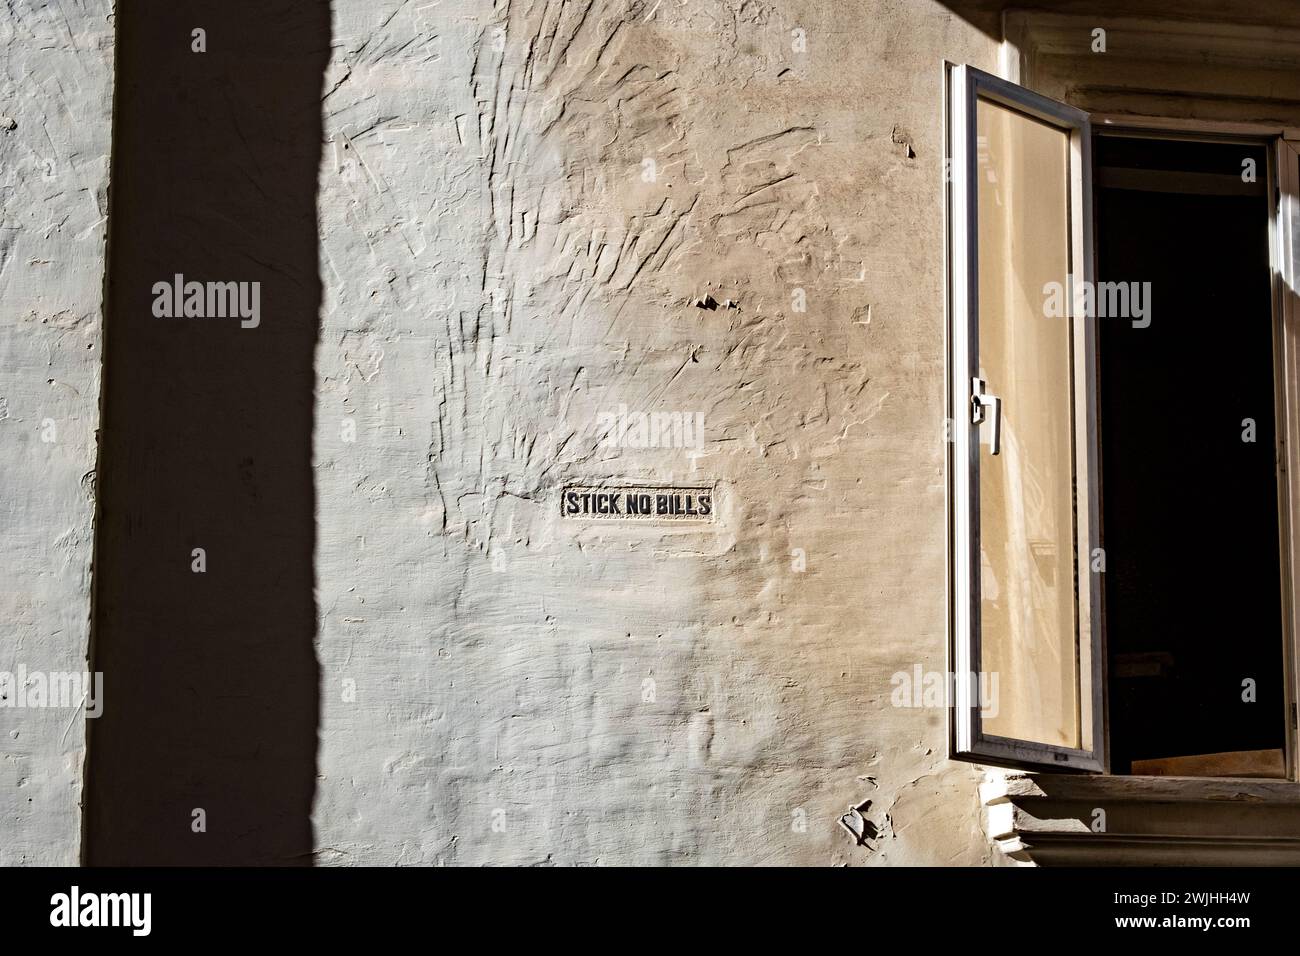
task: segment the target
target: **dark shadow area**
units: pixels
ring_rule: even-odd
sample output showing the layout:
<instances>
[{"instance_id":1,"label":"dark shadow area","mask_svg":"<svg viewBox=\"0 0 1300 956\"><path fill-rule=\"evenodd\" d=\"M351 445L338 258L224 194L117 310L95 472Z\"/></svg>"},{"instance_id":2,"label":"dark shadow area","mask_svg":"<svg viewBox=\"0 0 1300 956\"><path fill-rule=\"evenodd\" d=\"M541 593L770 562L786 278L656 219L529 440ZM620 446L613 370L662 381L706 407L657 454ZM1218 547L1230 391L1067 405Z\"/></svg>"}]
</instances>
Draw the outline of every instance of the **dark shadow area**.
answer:
<instances>
[{"instance_id":1,"label":"dark shadow area","mask_svg":"<svg viewBox=\"0 0 1300 956\"><path fill-rule=\"evenodd\" d=\"M91 726L86 789L86 862L97 865L310 865L313 847L310 817L316 776L319 670L315 655L313 436L313 366L320 300L316 199L322 128L320 103L330 44L330 11L326 0L174 0L168 3L125 3L117 5L116 89L105 345L104 411L99 470L100 517L96 541L93 667L104 673L105 711ZM181 305L206 316L159 317L158 283L174 284L179 273L186 283L259 283L260 325L241 328L241 316L214 317L230 287L184 288ZM195 28L206 30L206 52L193 52ZM207 570L196 574L194 549L204 549ZM251 307L253 285L240 288ZM207 832L195 832L201 809Z\"/></svg>"},{"instance_id":2,"label":"dark shadow area","mask_svg":"<svg viewBox=\"0 0 1300 956\"><path fill-rule=\"evenodd\" d=\"M1111 762L1115 773L1128 773L1132 760L1284 748L1283 632L1274 407L1273 325L1268 240L1267 162L1264 147L1100 136L1096 143L1098 280L1151 282L1150 326L1141 328L1122 318L1100 318L1099 383L1106 630L1110 680ZM1256 178L1243 183L1243 159L1255 162ZM1243 700L1243 680L1255 681L1255 701Z\"/></svg>"}]
</instances>

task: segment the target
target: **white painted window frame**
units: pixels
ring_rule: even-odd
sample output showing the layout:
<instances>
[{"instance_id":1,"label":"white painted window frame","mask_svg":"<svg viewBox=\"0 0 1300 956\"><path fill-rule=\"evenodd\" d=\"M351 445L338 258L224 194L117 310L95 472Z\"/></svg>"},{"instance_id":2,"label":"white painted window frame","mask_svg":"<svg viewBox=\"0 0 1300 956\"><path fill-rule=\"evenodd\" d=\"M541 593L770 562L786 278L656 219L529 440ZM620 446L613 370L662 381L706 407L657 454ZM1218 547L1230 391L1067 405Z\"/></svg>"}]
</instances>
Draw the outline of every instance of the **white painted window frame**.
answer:
<instances>
[{"instance_id":1,"label":"white painted window frame","mask_svg":"<svg viewBox=\"0 0 1300 956\"><path fill-rule=\"evenodd\" d=\"M1287 772L1290 781L1300 780L1297 709L1300 701L1300 670L1297 643L1300 639L1300 587L1296 587L1300 566L1300 130L1284 130L1273 134L1271 155L1276 175L1269 177L1272 216L1271 249L1273 268L1276 405L1276 429L1280 445L1279 498L1285 639L1284 644L1284 683L1286 688Z\"/></svg>"},{"instance_id":2,"label":"white painted window frame","mask_svg":"<svg viewBox=\"0 0 1300 956\"><path fill-rule=\"evenodd\" d=\"M1270 168L1264 173L1269 195L1273 302L1275 407L1279 462L1279 515L1284 637L1283 641L1287 780L1300 782L1300 733L1297 729L1300 700L1300 128L1260 124L1097 113L1087 117L1098 131L1131 132L1197 140L1240 141L1266 145ZM969 389L971 357L966 344L971 319L970 286L960 278L977 263L953 211L969 208L974 198L970 190L973 167L944 164L950 191L945 209L949 286L948 354L953 372L947 379L947 406L954 422L949 449L950 542L949 621L953 636L950 659L955 673L969 673L977 659L959 635L970 628L972 542L962 542L957 522L968 521L972 498L954 480L954 465L980 449L961 416ZM954 757L1048 770L1041 746L1005 745L978 734L978 713L959 679L951 733ZM1065 766L1106 772L1106 720L1103 633L1092 642L1095 759L1061 760L1053 755L1052 770ZM945 109L963 116L945 116L949 156L957 157L955 137L973 136L969 81L957 78L972 68L945 63ZM985 88L1015 95L1007 103L1016 107L1030 97L1046 99L1007 81L974 70ZM1086 408L1095 417L1095 328L1089 334ZM1096 472L1088 469L1090 528L1097 528ZM1087 237L1085 274L1092 280L1090 217L1083 225ZM1081 174L1079 188L1087 197L1084 210L1091 216L1091 183ZM1095 587L1090 605L1097 630L1102 626ZM965 315L965 332L954 319ZM954 394L962 398L961 408L953 402Z\"/></svg>"},{"instance_id":3,"label":"white painted window frame","mask_svg":"<svg viewBox=\"0 0 1300 956\"><path fill-rule=\"evenodd\" d=\"M958 759L1043 769L1101 772L1106 769L1104 654L1101 630L1100 582L1091 571L1091 555L1098 546L1099 513L1096 474L1095 320L1071 315L1073 342L1073 405L1076 500L1076 576L1078 583L1075 638L1078 656L1080 726L1089 729L1092 748L1078 749L996 736L985 732L971 674L981 674L978 498L980 459L980 427L971 418L972 381L979 376L977 206L975 186L977 155L975 105L978 98L990 100L1070 133L1071 275L1092 283L1091 121L1087 113L966 65L945 64L948 86L946 101L948 142L946 224L949 286L948 305L948 413L952 424L949 449L951 669L956 676L951 737L952 755Z\"/></svg>"},{"instance_id":4,"label":"white painted window frame","mask_svg":"<svg viewBox=\"0 0 1300 956\"><path fill-rule=\"evenodd\" d=\"M1232 122L1232 115L1253 121L1266 106L1251 103L1250 98L1199 90L1191 101L1225 114L1225 119L1209 120L1092 112L1095 129L1124 129L1196 139L1238 138L1269 145L1270 251L1273 272L1276 414L1279 449L1279 507L1283 586L1285 721L1287 736L1287 781L1300 782L1300 736L1297 732L1297 705L1300 700L1300 129L1265 121ZM1045 60L1055 57L1057 74L1072 57L1083 68L1094 58L1087 42L1094 27L1101 26L1123 40L1123 55L1130 59L1202 68L1205 64L1229 65L1248 71L1254 63L1259 70L1300 69L1300 29L1164 18L1105 17L1010 9L1003 12L1003 39L999 52L999 72L1003 78L1034 88L1049 80ZM1170 92L1156 85L1151 92L1158 96Z\"/></svg>"}]
</instances>

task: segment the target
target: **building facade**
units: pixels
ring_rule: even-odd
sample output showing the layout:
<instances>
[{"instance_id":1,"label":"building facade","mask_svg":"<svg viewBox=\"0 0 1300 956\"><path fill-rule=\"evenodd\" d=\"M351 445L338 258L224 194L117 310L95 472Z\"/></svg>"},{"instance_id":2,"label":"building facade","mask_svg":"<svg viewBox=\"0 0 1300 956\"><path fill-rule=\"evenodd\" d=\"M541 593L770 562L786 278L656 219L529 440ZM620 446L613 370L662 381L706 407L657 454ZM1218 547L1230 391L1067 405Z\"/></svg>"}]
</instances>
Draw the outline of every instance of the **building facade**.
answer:
<instances>
[{"instance_id":1,"label":"building facade","mask_svg":"<svg viewBox=\"0 0 1300 956\"><path fill-rule=\"evenodd\" d=\"M0 707L0 862L14 863L958 865L1112 861L1292 861L1300 831L1294 741L1288 478L1274 501L1281 569L1270 676L1225 665L1235 688L1258 679L1257 707L1276 713L1277 745L1191 744L1178 754L1277 751L1281 769L1115 772L1116 673L1165 666L1135 653L1105 669L1087 621L1062 642L1075 690L1093 662L1099 677L1076 698L1041 685L1051 667L974 667L1009 724L1047 698L1096 722L1095 765L1042 774L1041 761L997 759L959 736L969 626L954 609L967 533L954 514L954 453L982 440L952 356L953 67L968 66L1085 115L1093 132L1118 123L1260 148L1257 180L1238 179L1266 212L1259 233L1277 288L1222 309L1276 331L1279 399L1262 445L1286 466L1291 413L1289 224L1297 181L1282 159L1300 119L1300 11L1281 1L1240 9L1212 1L1006 4L988 0L608 0L372 2L141 5L28 1L0 13L5 65L0 140L4 219L0 233L0 464L3 669L29 697L34 674L92 674L81 696ZM1107 585L1066 549L1059 582L1067 599ZM1187 368L1188 403L1216 401L1214 370ZM1007 248L1037 245L1034 215L1013 222ZM1014 402L1006 393L1002 460L1018 448ZM103 714L88 719L83 701L101 673ZM1223 644L1245 639L1217 621Z\"/></svg>"}]
</instances>

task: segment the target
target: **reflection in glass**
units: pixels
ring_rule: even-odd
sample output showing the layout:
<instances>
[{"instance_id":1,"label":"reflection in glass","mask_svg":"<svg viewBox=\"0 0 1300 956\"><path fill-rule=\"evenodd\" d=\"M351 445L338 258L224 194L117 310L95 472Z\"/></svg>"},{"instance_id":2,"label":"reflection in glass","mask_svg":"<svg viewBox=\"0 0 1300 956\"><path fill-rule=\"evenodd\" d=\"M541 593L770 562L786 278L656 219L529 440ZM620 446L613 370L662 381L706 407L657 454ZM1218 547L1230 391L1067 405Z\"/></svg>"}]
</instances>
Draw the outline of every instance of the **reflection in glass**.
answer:
<instances>
[{"instance_id":1,"label":"reflection in glass","mask_svg":"<svg viewBox=\"0 0 1300 956\"><path fill-rule=\"evenodd\" d=\"M978 337L980 372L989 393L1002 397L1002 449L995 458L985 445L980 451L979 489L981 612L980 670L997 674L998 701L982 703L984 733L1074 748L1082 747L1078 694L1070 319L1046 317L1044 285L1054 282L1067 291L1070 265L1070 133L981 98L977 103Z\"/></svg>"}]
</instances>

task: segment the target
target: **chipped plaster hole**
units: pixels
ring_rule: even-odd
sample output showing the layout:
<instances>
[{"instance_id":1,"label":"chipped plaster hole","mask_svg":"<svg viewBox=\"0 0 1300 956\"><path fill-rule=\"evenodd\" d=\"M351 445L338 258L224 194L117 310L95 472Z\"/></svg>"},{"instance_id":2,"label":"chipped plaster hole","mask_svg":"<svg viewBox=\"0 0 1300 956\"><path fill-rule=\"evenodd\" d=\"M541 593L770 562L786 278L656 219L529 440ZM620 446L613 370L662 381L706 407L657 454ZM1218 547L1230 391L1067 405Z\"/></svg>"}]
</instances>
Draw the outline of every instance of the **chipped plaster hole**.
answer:
<instances>
[{"instance_id":1,"label":"chipped plaster hole","mask_svg":"<svg viewBox=\"0 0 1300 956\"><path fill-rule=\"evenodd\" d=\"M891 142L902 147L904 155L906 159L915 159L915 153L911 136L896 124L891 131Z\"/></svg>"}]
</instances>

